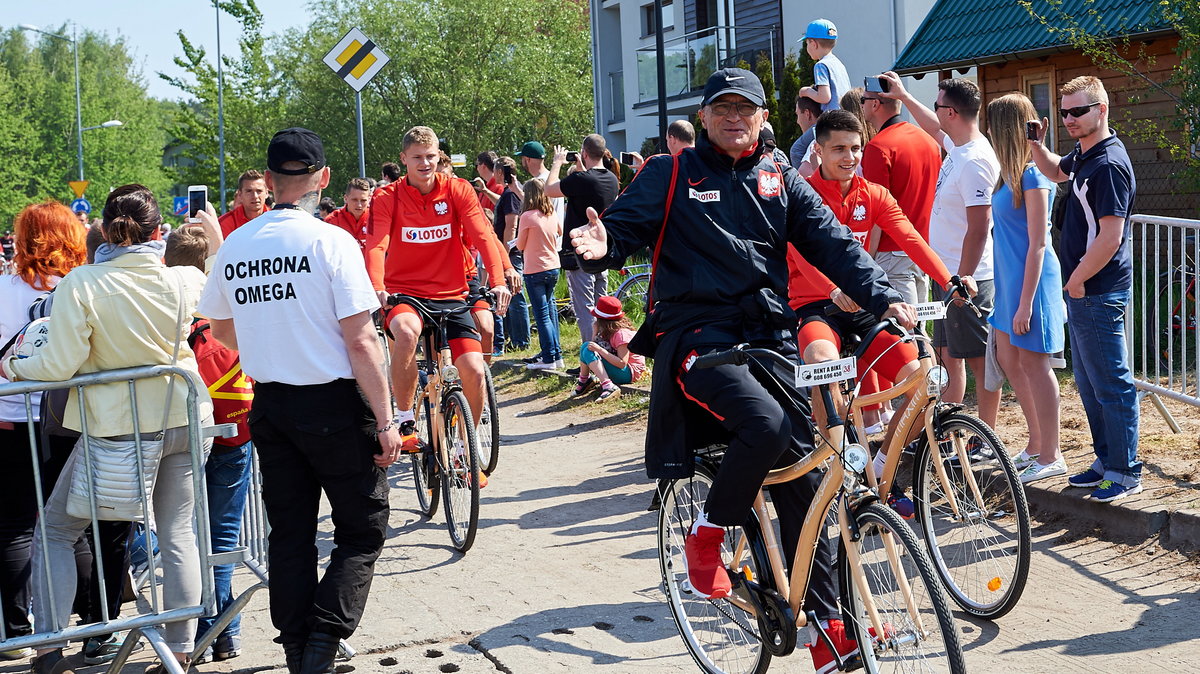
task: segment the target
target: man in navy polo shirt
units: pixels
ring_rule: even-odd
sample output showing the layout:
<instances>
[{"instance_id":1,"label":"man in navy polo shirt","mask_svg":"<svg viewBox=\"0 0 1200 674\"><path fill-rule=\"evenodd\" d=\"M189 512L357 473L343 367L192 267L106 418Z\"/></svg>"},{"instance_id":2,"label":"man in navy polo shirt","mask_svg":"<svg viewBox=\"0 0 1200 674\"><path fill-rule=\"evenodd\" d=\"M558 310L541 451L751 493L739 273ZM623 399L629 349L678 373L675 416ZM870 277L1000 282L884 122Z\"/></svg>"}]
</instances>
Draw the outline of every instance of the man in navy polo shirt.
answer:
<instances>
[{"instance_id":1,"label":"man in navy polo shirt","mask_svg":"<svg viewBox=\"0 0 1200 674\"><path fill-rule=\"evenodd\" d=\"M1090 498L1107 503L1142 491L1140 476L1142 464L1137 459L1139 408L1126 348L1124 322L1131 302L1132 268L1130 216L1137 185L1125 146L1108 128L1109 98L1100 80L1092 76L1080 76L1063 85L1060 114L1071 137L1078 141L1074 150L1061 159L1038 141L1029 141L1038 170L1055 182L1072 181L1063 220L1059 255L1063 270L1074 375L1091 430L1096 459L1088 469L1068 479L1071 486L1094 488ZM1039 137L1044 137L1049 121L1043 120Z\"/></svg>"}]
</instances>

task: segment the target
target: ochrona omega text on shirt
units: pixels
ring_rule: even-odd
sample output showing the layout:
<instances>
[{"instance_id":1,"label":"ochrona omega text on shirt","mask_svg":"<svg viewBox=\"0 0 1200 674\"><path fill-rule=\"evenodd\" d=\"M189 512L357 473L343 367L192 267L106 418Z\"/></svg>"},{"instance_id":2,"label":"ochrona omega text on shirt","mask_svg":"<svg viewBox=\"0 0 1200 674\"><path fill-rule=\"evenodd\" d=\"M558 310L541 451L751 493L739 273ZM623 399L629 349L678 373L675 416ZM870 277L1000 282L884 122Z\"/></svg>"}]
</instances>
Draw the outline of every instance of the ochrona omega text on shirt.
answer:
<instances>
[{"instance_id":1,"label":"ochrona omega text on shirt","mask_svg":"<svg viewBox=\"0 0 1200 674\"><path fill-rule=\"evenodd\" d=\"M311 273L311 267L307 255L301 255L247 260L226 264L222 270L226 280L269 277L281 274L302 273ZM235 288L233 294L235 302L242 305L247 304L297 298L293 285L290 281L280 281L272 282L264 279L263 283Z\"/></svg>"}]
</instances>

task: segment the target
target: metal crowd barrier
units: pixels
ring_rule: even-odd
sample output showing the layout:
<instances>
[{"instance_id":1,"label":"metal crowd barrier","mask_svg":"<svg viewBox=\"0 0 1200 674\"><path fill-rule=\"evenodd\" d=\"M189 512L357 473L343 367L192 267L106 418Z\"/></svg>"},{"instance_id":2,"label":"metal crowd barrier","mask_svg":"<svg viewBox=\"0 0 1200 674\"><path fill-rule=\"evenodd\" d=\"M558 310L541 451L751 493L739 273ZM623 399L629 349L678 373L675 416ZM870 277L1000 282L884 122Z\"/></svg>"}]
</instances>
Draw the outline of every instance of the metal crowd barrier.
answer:
<instances>
[{"instance_id":1,"label":"metal crowd barrier","mask_svg":"<svg viewBox=\"0 0 1200 674\"><path fill-rule=\"evenodd\" d=\"M32 395L41 392L73 388L77 390L84 442L82 461L76 461L76 469L85 470L92 460L92 445L87 441L88 423L85 401L88 386L127 382L131 400L131 417L134 427L138 427L138 398L134 381L173 375L177 385L187 388L188 442L195 499L195 527L201 565L201 596L199 604L167 610L163 607L161 582L157 576L157 560L149 554L148 597L134 603L138 615L71 626L61 631L43 632L34 624L35 634L11 637L0 620L0 651L45 647L49 644L128 631L124 645L106 671L119 672L140 639L145 638L170 672L176 674L184 672L169 649L161 633L161 626L211 615L214 604L212 565L227 562L221 556L212 556L205 479L205 459L202 438L217 434L218 428L201 428L198 414L196 385L184 370L176 366L147 366L85 374L60 382L27 381L0 383L0 396L23 395L27 420L33 421ZM40 438L36 437L33 423L28 423L38 512L37 530L46 541L45 504L50 495L42 488ZM94 495L91 506L91 521L102 616L110 616ZM48 549L42 544L40 558L31 560L31 564L41 564L46 573L51 596L55 580L50 572ZM141 514L145 523L152 522L151 496L143 488L140 499ZM144 486L144 467L139 457L134 477ZM52 620L58 622L57 612L52 605Z\"/></svg>"},{"instance_id":2,"label":"metal crowd barrier","mask_svg":"<svg viewBox=\"0 0 1200 674\"><path fill-rule=\"evenodd\" d=\"M1180 432L1180 428L1162 401L1163 397L1200 407L1200 305L1196 302L1200 289L1200 220L1194 220L1135 214L1132 218L1135 254L1140 260L1140 267L1135 273L1135 288L1132 311L1125 323L1127 346L1132 357L1135 381L1140 397L1149 397L1174 432Z\"/></svg>"}]
</instances>

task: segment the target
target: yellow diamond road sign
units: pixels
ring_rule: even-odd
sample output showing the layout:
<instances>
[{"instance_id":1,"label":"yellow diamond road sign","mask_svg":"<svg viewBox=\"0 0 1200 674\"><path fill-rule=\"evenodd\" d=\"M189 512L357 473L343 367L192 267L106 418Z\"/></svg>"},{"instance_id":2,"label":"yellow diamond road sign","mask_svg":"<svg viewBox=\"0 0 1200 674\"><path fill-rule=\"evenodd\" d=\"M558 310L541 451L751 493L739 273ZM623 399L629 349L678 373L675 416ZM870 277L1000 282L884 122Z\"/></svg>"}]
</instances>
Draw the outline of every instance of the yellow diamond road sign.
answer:
<instances>
[{"instance_id":1,"label":"yellow diamond road sign","mask_svg":"<svg viewBox=\"0 0 1200 674\"><path fill-rule=\"evenodd\" d=\"M350 30L324 58L324 62L340 77L357 91L361 91L380 69L389 62L390 58L357 28Z\"/></svg>"}]
</instances>

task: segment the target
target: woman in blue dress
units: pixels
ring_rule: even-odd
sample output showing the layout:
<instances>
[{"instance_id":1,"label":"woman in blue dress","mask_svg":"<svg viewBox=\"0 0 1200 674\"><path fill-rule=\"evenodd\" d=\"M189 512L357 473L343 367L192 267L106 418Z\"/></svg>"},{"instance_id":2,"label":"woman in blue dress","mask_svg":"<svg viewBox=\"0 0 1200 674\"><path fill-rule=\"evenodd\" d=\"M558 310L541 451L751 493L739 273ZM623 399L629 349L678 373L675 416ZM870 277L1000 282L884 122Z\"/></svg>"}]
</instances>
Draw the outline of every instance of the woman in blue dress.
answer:
<instances>
[{"instance_id":1,"label":"woman in blue dress","mask_svg":"<svg viewBox=\"0 0 1200 674\"><path fill-rule=\"evenodd\" d=\"M1027 422L1029 437L1028 445L1014 459L1023 483L1066 474L1066 466L1059 447L1059 386L1050 366L1050 356L1064 348L1065 310L1060 267L1050 239L1050 195L1054 185L1034 167L1026 137L1026 122L1039 118L1031 102L1024 94L1014 93L993 100L987 107L988 131L1001 168L1001 178L992 198L996 298L989 322L995 332L998 360L1015 392Z\"/></svg>"}]
</instances>

